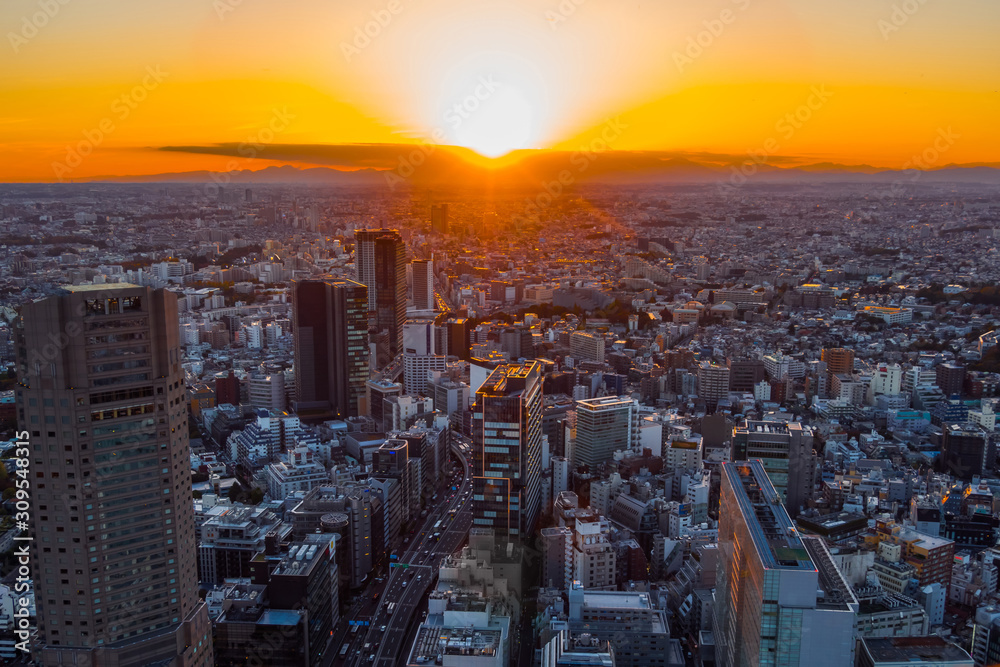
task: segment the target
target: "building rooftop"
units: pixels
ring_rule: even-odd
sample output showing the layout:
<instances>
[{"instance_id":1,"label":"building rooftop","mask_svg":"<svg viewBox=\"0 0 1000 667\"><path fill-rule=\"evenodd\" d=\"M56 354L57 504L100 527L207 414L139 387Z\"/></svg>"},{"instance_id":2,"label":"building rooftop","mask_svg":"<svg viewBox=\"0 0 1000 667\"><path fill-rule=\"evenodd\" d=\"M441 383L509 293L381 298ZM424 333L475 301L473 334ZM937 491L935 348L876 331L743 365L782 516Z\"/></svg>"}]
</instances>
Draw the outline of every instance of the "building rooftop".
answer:
<instances>
[{"instance_id":1,"label":"building rooftop","mask_svg":"<svg viewBox=\"0 0 1000 667\"><path fill-rule=\"evenodd\" d=\"M867 638L862 639L865 648L876 664L909 662L920 664L946 665L951 664L961 665L972 664L972 659L967 652L937 636L925 636L921 637Z\"/></svg>"},{"instance_id":2,"label":"building rooftop","mask_svg":"<svg viewBox=\"0 0 1000 667\"><path fill-rule=\"evenodd\" d=\"M594 608L619 609L652 609L648 593L633 592L601 591L585 590L584 595L584 606Z\"/></svg>"},{"instance_id":3,"label":"building rooftop","mask_svg":"<svg viewBox=\"0 0 1000 667\"><path fill-rule=\"evenodd\" d=\"M577 400L577 406L583 406L589 408L614 407L625 405L631 406L633 402L630 397L624 397L607 396L596 398Z\"/></svg>"},{"instance_id":4,"label":"building rooftop","mask_svg":"<svg viewBox=\"0 0 1000 667\"><path fill-rule=\"evenodd\" d=\"M858 601L851 587L833 561L825 545L821 539L816 537L803 537L801 540L818 572L820 594L817 595L817 609L837 609L845 611L850 610L852 605L857 605Z\"/></svg>"},{"instance_id":5,"label":"building rooftop","mask_svg":"<svg viewBox=\"0 0 1000 667\"><path fill-rule=\"evenodd\" d=\"M94 284L66 285L61 287L62 290L72 293L79 292L97 292L140 288L141 286L129 283L106 283L104 284Z\"/></svg>"},{"instance_id":6,"label":"building rooftop","mask_svg":"<svg viewBox=\"0 0 1000 667\"><path fill-rule=\"evenodd\" d=\"M448 628L441 625L426 624L419 627L408 664L434 664L438 656L452 656L462 658L494 658L502 649L502 631L493 629L457 628Z\"/></svg>"},{"instance_id":7,"label":"building rooftop","mask_svg":"<svg viewBox=\"0 0 1000 667\"><path fill-rule=\"evenodd\" d=\"M782 504L781 497L777 494L760 461L755 461L723 464L723 471L736 491L735 495L741 511L747 522L754 545L765 568L805 569L812 570L816 569L794 525Z\"/></svg>"},{"instance_id":8,"label":"building rooftop","mask_svg":"<svg viewBox=\"0 0 1000 667\"><path fill-rule=\"evenodd\" d=\"M777 434L786 434L789 432L788 423L771 421L754 421L746 420L735 429L742 432Z\"/></svg>"}]
</instances>

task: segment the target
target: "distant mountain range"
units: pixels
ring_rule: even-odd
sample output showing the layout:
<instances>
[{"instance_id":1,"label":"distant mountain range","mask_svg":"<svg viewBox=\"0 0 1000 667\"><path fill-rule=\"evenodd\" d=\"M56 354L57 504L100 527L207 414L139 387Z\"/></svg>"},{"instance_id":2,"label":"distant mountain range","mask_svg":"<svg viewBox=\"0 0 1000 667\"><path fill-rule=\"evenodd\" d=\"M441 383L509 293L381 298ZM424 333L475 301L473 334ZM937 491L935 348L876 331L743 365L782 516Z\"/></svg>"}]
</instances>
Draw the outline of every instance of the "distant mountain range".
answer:
<instances>
[{"instance_id":1,"label":"distant mountain range","mask_svg":"<svg viewBox=\"0 0 1000 667\"><path fill-rule=\"evenodd\" d=\"M921 172L879 168L868 165L844 165L827 162L791 165L788 158L775 156L753 164L747 156L717 155L711 160L694 160L682 154L656 151L613 151L601 153L537 150L521 150L488 167L481 158L473 159L469 149L398 144L335 146L309 145L269 145L257 158L318 165L313 167L285 165L225 172L196 171L132 176L112 176L81 179L86 182L144 183L171 182L254 184L259 183L296 183L341 186L471 186L483 184L533 187L560 180L565 184L587 183L632 184L707 184L742 181L741 170L749 183L929 183L956 184L975 183L1000 185L1000 163L950 164ZM239 156L237 145L223 144L216 146L164 147L165 151L231 156L239 159L240 166L253 166L254 160Z\"/></svg>"}]
</instances>

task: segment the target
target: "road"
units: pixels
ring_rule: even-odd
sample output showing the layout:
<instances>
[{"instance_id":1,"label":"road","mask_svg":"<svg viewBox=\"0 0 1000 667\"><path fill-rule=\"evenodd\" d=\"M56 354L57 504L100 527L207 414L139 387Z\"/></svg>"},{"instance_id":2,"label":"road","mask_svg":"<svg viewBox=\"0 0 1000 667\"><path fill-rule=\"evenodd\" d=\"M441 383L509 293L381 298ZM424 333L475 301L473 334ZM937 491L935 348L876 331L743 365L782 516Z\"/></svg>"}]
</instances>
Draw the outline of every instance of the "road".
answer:
<instances>
[{"instance_id":1,"label":"road","mask_svg":"<svg viewBox=\"0 0 1000 667\"><path fill-rule=\"evenodd\" d=\"M431 507L424 525L411 536L411 541L387 578L368 587L347 614L347 620L366 621L370 624L353 634L348 634L346 622L342 624L323 660L324 667L335 665L393 667L404 662L410 646L410 627L429 590L435 585L439 564L444 557L458 550L466 539L472 522L471 505L472 474L470 457L452 445L452 451L463 466L461 482L455 492L449 491L454 482L448 482L448 491L436 507ZM349 642L350 646L344 660L339 659L339 652L344 642ZM434 538L434 526L440 520L442 529L439 541ZM454 510L455 515L452 520L449 513Z\"/></svg>"}]
</instances>

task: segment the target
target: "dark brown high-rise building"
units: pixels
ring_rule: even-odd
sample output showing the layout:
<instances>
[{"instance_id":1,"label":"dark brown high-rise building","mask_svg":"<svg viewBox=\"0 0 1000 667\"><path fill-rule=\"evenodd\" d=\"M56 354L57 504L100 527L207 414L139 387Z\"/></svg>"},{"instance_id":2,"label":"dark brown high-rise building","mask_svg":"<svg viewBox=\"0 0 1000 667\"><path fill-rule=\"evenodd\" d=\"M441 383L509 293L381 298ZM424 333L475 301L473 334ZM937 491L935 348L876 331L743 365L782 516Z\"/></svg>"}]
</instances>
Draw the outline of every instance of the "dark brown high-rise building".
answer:
<instances>
[{"instance_id":1,"label":"dark brown high-rise building","mask_svg":"<svg viewBox=\"0 0 1000 667\"><path fill-rule=\"evenodd\" d=\"M23 306L18 326L18 419L28 433L31 452L33 568L41 665L103 665L123 667L159 664L177 667L212 665L211 629L206 607L198 598L195 534L190 476L187 414L175 293L127 284L66 287L54 295Z\"/></svg>"},{"instance_id":2,"label":"dark brown high-rise building","mask_svg":"<svg viewBox=\"0 0 1000 667\"><path fill-rule=\"evenodd\" d=\"M434 285L433 260L415 260L411 262L413 303L414 308L420 310L432 310L435 304L434 295Z\"/></svg>"},{"instance_id":3,"label":"dark brown high-rise building","mask_svg":"<svg viewBox=\"0 0 1000 667\"><path fill-rule=\"evenodd\" d=\"M341 418L361 416L369 371L368 364L369 352L367 334L367 287L350 279L332 279L296 281L293 287L293 314L294 362L296 389L296 411L301 416L325 417L331 415Z\"/></svg>"},{"instance_id":4,"label":"dark brown high-rise building","mask_svg":"<svg viewBox=\"0 0 1000 667\"><path fill-rule=\"evenodd\" d=\"M445 327L447 331L447 354L465 360L470 360L470 328L468 323L468 319L459 317L447 320Z\"/></svg>"},{"instance_id":5,"label":"dark brown high-rise building","mask_svg":"<svg viewBox=\"0 0 1000 667\"><path fill-rule=\"evenodd\" d=\"M756 359L726 359L729 370L729 391L752 393L758 383L766 379L766 373L763 361Z\"/></svg>"},{"instance_id":6,"label":"dark brown high-rise building","mask_svg":"<svg viewBox=\"0 0 1000 667\"><path fill-rule=\"evenodd\" d=\"M941 455L941 467L943 471L961 480L969 480L973 477L989 473L993 468L996 458L995 446L991 436L975 423L947 423L943 428L943 443Z\"/></svg>"},{"instance_id":7,"label":"dark brown high-rise building","mask_svg":"<svg viewBox=\"0 0 1000 667\"><path fill-rule=\"evenodd\" d=\"M229 371L228 376L223 378L216 378L215 386L216 394L216 405L228 404L239 405L240 401L240 384L239 380L232 371Z\"/></svg>"},{"instance_id":8,"label":"dark brown high-rise building","mask_svg":"<svg viewBox=\"0 0 1000 667\"><path fill-rule=\"evenodd\" d=\"M431 205L431 228L433 233L447 234L449 230L448 209L448 204Z\"/></svg>"},{"instance_id":9,"label":"dark brown high-rise building","mask_svg":"<svg viewBox=\"0 0 1000 667\"><path fill-rule=\"evenodd\" d=\"M962 395L964 389L966 370L964 366L956 363L942 363L935 366L936 379L935 383L946 397L957 396Z\"/></svg>"},{"instance_id":10,"label":"dark brown high-rise building","mask_svg":"<svg viewBox=\"0 0 1000 667\"><path fill-rule=\"evenodd\" d=\"M389 229L356 230L355 236L357 244L355 264L359 282L367 285L369 310L374 313L375 332L388 332L388 351L390 360L403 352L403 327L406 317L406 257L405 246L398 231Z\"/></svg>"},{"instance_id":11,"label":"dark brown high-rise building","mask_svg":"<svg viewBox=\"0 0 1000 667\"><path fill-rule=\"evenodd\" d=\"M854 351L842 348L824 348L821 354L821 360L827 364L827 370L831 375L842 374L852 374L854 371Z\"/></svg>"}]
</instances>

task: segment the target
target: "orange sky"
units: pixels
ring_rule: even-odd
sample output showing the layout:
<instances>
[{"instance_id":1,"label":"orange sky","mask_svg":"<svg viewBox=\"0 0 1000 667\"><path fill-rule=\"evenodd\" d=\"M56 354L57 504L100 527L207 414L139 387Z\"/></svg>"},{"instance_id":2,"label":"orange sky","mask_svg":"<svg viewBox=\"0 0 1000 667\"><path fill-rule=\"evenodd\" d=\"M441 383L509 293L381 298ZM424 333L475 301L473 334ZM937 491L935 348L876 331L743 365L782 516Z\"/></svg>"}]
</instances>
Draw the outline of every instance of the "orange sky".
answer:
<instances>
[{"instance_id":1,"label":"orange sky","mask_svg":"<svg viewBox=\"0 0 1000 667\"><path fill-rule=\"evenodd\" d=\"M156 150L165 145L394 143L423 140L467 146L491 155L518 148L576 149L612 118L622 127L609 148L745 154L767 145L800 162L833 162L899 167L932 144L943 129L956 138L935 164L1000 162L1000 39L1000 4L992 0L837 0L737 0L616 2L611 0L294 0L149 0L139 3L120 0L7 0L0 7L6 44L0 47L0 181L31 181L228 168L231 158ZM238 167L259 168L272 163L251 159L249 148Z\"/></svg>"}]
</instances>

